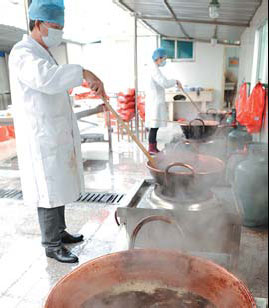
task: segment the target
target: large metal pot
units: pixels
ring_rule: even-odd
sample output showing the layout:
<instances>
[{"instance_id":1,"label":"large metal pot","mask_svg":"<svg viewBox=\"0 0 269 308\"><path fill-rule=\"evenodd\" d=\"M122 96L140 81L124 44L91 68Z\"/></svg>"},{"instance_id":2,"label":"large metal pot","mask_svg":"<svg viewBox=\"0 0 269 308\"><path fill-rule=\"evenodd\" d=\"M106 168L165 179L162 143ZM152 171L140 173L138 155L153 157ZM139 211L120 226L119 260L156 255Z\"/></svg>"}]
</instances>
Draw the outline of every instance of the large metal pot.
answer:
<instances>
[{"instance_id":1,"label":"large metal pot","mask_svg":"<svg viewBox=\"0 0 269 308\"><path fill-rule=\"evenodd\" d=\"M208 109L207 112L203 112L199 113L199 117L204 120L211 120L216 121L220 123L227 117L228 113L227 111L220 111L216 109L212 108L210 109Z\"/></svg>"},{"instance_id":2,"label":"large metal pot","mask_svg":"<svg viewBox=\"0 0 269 308\"><path fill-rule=\"evenodd\" d=\"M220 123L215 121L211 121L199 119L195 119L190 122L184 121L180 121L178 122L180 125L184 134L186 139L197 140L205 140L213 136L217 131Z\"/></svg>"},{"instance_id":3,"label":"large metal pot","mask_svg":"<svg viewBox=\"0 0 269 308\"><path fill-rule=\"evenodd\" d=\"M191 199L195 197L204 195L215 185L220 181L224 173L225 167L225 163L220 159L210 156L202 155L195 156L195 166L190 164L187 160L184 162L177 162L169 164L165 169L157 169L152 166L150 162L147 163L147 167L156 182L160 187L161 194L169 198ZM182 171L172 171L170 170L175 167L183 167Z\"/></svg>"},{"instance_id":4,"label":"large metal pot","mask_svg":"<svg viewBox=\"0 0 269 308\"><path fill-rule=\"evenodd\" d=\"M78 308L85 307L83 304L94 297L110 291L115 287L128 283L152 284L157 283L168 289L184 289L194 293L208 300L218 308L256 308L255 301L245 285L234 276L221 267L202 259L175 252L156 250L132 250L102 257L93 261L86 263L65 277L54 287L49 296L44 308ZM133 306L128 308L139 308Z\"/></svg>"}]
</instances>

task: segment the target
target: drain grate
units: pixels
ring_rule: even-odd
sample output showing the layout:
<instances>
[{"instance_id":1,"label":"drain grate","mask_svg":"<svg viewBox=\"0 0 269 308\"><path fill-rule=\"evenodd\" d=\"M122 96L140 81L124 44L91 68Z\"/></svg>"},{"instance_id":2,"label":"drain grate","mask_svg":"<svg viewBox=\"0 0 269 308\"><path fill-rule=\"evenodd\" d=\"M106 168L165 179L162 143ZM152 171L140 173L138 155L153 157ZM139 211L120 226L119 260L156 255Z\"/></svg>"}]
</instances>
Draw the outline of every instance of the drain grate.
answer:
<instances>
[{"instance_id":1,"label":"drain grate","mask_svg":"<svg viewBox=\"0 0 269 308\"><path fill-rule=\"evenodd\" d=\"M84 202L89 203L87 202L94 203L113 204L118 204L121 202L125 195L121 194L103 193L87 193L83 195L78 199L78 202Z\"/></svg>"},{"instance_id":2,"label":"drain grate","mask_svg":"<svg viewBox=\"0 0 269 308\"><path fill-rule=\"evenodd\" d=\"M0 189L0 199L5 199L3 198L7 199L22 200L23 196L21 191L15 190L6 190Z\"/></svg>"},{"instance_id":3,"label":"drain grate","mask_svg":"<svg viewBox=\"0 0 269 308\"><path fill-rule=\"evenodd\" d=\"M84 193L77 201L77 202L86 203L93 203L112 204L120 204L125 195L123 194L102 193ZM14 190L6 190L0 189L0 199L5 199L22 200L23 196L22 191Z\"/></svg>"}]
</instances>

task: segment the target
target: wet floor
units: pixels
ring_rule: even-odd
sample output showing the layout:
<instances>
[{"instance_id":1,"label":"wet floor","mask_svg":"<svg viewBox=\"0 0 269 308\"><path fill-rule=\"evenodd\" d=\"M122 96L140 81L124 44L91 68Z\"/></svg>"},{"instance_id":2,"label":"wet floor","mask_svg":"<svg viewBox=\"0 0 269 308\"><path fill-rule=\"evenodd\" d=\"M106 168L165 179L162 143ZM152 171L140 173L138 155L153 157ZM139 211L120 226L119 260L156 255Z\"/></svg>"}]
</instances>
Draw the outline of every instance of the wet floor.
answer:
<instances>
[{"instance_id":1,"label":"wet floor","mask_svg":"<svg viewBox=\"0 0 269 308\"><path fill-rule=\"evenodd\" d=\"M37 218L36 208L27 207L20 201L5 199L0 199L0 232L1 236L0 247L0 307L7 308L43 308L45 300L50 290L58 280L78 266L62 264L45 257L43 249L40 244L40 233ZM145 178L149 176L144 166L145 162L143 155L139 152L133 144L124 141L114 144L113 164L102 160L102 155L98 154L99 160L88 160L91 150L103 152L104 160L107 156L106 145L82 145L84 161L86 189L90 191L111 192L126 194ZM79 245L71 247L80 259L80 264L111 252L115 244L119 231L114 219L114 213L117 205L77 203L67 206L66 215L68 230L72 233L84 233L85 241ZM238 275L242 278L257 297L268 297L268 230L256 230L244 229L242 238L240 267ZM20 190L19 171L15 168L14 160L11 168L3 159L0 163L0 188ZM9 145L8 159L11 155L12 151Z\"/></svg>"}]
</instances>

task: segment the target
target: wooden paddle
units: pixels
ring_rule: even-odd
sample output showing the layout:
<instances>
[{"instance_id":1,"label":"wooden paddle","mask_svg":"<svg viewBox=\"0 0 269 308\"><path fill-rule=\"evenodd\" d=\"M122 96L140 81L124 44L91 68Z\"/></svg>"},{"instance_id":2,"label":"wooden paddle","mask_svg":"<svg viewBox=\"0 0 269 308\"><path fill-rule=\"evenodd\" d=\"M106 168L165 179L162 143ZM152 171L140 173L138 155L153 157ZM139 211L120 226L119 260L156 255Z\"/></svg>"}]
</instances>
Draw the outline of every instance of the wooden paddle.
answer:
<instances>
[{"instance_id":1,"label":"wooden paddle","mask_svg":"<svg viewBox=\"0 0 269 308\"><path fill-rule=\"evenodd\" d=\"M102 98L103 101L108 110L114 115L119 122L124 128L128 134L141 150L150 162L152 167L157 168L157 165L155 160L154 159L148 152L144 146L134 134L122 119L109 103L107 99L106 98Z\"/></svg>"}]
</instances>

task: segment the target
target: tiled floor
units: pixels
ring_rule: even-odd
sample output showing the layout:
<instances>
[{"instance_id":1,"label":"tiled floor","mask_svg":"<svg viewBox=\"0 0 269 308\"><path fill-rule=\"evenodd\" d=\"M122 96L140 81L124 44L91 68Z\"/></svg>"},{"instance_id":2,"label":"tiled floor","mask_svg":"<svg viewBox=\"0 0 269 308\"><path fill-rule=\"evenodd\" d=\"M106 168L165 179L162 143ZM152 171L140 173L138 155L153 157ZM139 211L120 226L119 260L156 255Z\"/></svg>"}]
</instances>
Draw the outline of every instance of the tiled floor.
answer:
<instances>
[{"instance_id":1,"label":"tiled floor","mask_svg":"<svg viewBox=\"0 0 269 308\"><path fill-rule=\"evenodd\" d=\"M40 244L40 235L35 208L26 207L22 202L5 199L0 199L0 232L1 236L0 247L0 308L43 308L44 302L52 286L66 274L74 269L79 265L68 265L58 263L45 257L43 249ZM114 221L114 213L116 206L93 205L80 203L68 205L66 213L69 231L76 233L80 232L84 234L85 240L81 245L72 246L73 251L79 256L81 264L110 252L118 235L118 228ZM134 145L124 142L114 145L114 159L113 168L107 163L102 161L89 163L85 171L86 189L107 192L114 192L127 193L138 183L148 175L144 163L144 158ZM238 274L249 285L255 296L268 297L268 281L267 277L268 267L267 257L268 249L268 234L266 230L253 230L245 229L242 241L240 270ZM0 170L0 187L20 189L19 174L17 170ZM90 149L85 145L82 151L86 157Z\"/></svg>"}]
</instances>

